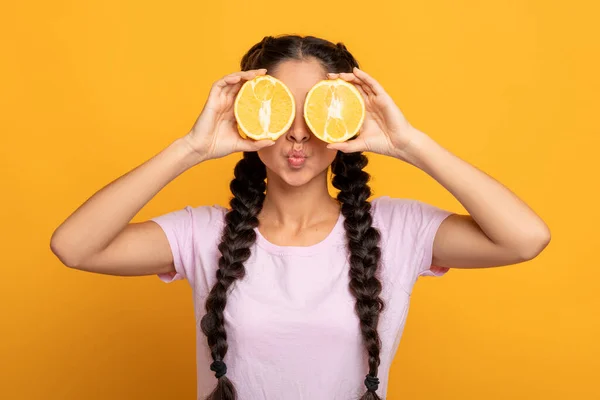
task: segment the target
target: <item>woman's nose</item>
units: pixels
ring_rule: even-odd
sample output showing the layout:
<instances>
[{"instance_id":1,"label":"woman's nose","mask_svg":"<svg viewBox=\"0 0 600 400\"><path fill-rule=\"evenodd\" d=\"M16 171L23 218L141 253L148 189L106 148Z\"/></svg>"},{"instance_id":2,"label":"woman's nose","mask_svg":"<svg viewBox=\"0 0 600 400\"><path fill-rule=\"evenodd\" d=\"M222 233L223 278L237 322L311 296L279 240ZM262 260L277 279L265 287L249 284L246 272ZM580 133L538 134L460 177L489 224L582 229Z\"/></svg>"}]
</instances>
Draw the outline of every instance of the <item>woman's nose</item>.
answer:
<instances>
[{"instance_id":1,"label":"woman's nose","mask_svg":"<svg viewBox=\"0 0 600 400\"><path fill-rule=\"evenodd\" d=\"M302 143L306 141L310 138L311 133L303 118L304 117L296 118L296 119L286 134L286 138L291 141Z\"/></svg>"},{"instance_id":2,"label":"woman's nose","mask_svg":"<svg viewBox=\"0 0 600 400\"><path fill-rule=\"evenodd\" d=\"M287 134L287 139L294 142L302 143L306 141L310 138L310 134L307 129L291 127Z\"/></svg>"}]
</instances>

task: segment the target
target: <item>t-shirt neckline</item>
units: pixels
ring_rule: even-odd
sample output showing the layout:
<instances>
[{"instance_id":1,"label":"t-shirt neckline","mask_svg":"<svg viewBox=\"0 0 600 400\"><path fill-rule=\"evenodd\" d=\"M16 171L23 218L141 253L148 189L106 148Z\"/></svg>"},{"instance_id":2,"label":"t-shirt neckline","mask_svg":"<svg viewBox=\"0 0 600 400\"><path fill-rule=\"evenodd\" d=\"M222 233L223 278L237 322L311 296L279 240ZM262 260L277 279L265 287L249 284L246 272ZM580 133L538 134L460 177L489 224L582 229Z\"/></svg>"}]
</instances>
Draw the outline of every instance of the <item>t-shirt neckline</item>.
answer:
<instances>
[{"instance_id":1,"label":"t-shirt neckline","mask_svg":"<svg viewBox=\"0 0 600 400\"><path fill-rule=\"evenodd\" d=\"M270 253L280 255L310 255L324 251L331 248L330 247L335 243L338 236L338 233L343 226L343 214L340 212L337 220L334 226L327 236L321 241L315 244L308 246L288 246L276 245L265 238L259 231L258 227L254 228L256 235L256 244Z\"/></svg>"}]
</instances>

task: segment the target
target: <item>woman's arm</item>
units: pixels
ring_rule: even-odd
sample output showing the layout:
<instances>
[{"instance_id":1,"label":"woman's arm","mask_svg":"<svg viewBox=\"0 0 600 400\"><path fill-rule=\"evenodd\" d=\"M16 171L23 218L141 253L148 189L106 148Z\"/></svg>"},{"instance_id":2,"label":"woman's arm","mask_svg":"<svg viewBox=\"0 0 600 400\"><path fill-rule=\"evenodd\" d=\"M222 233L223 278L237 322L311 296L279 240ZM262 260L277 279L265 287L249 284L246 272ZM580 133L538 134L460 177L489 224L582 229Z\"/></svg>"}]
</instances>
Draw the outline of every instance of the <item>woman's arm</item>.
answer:
<instances>
[{"instance_id":1,"label":"woman's arm","mask_svg":"<svg viewBox=\"0 0 600 400\"><path fill-rule=\"evenodd\" d=\"M358 68L354 68L352 73L328 74L330 79L340 78L353 83L360 92L365 102L365 116L360 135L356 139L340 143L332 143L326 147L346 152L369 151L393 157L412 164L429 174L454 195L471 215L451 215L442 222L434 239L433 264L442 267L466 268L507 265L531 259L541 252L551 240L548 227L527 205L508 189L486 174L449 152L425 134L412 126L390 96L376 79Z\"/></svg>"},{"instance_id":2,"label":"woman's arm","mask_svg":"<svg viewBox=\"0 0 600 400\"><path fill-rule=\"evenodd\" d=\"M159 226L152 221L148 221L137 224L130 224L131 219L164 187L183 172L202 161L198 153L194 151L184 138L179 138L152 158L102 188L72 213L53 233L50 245L53 252L65 265L95 272L118 274L146 274L168 272L172 265L172 257L170 249ZM104 251L110 246L109 251Z\"/></svg>"},{"instance_id":3,"label":"woman's arm","mask_svg":"<svg viewBox=\"0 0 600 400\"><path fill-rule=\"evenodd\" d=\"M174 271L173 256L167 238L159 225L153 221L130 223L131 219L167 184L188 169L206 160L218 158L237 152L252 151L274 144L271 140L254 141L249 139L242 139L238 132L233 109L235 98L243 82L265 73L265 69L235 72L227 75L213 83L204 107L189 133L173 142L169 146L147 161L99 190L62 223L52 235L50 246L52 250L66 266L88 271L118 275L144 275L170 272Z\"/></svg>"},{"instance_id":4,"label":"woman's arm","mask_svg":"<svg viewBox=\"0 0 600 400\"><path fill-rule=\"evenodd\" d=\"M534 258L548 245L551 236L548 226L527 204L495 179L448 151L424 133L415 129L408 145L403 148L399 157L426 172L456 197L470 215L451 215L440 225L434 242L433 255L433 264L442 267L467 268L496 266L513 264Z\"/></svg>"}]
</instances>

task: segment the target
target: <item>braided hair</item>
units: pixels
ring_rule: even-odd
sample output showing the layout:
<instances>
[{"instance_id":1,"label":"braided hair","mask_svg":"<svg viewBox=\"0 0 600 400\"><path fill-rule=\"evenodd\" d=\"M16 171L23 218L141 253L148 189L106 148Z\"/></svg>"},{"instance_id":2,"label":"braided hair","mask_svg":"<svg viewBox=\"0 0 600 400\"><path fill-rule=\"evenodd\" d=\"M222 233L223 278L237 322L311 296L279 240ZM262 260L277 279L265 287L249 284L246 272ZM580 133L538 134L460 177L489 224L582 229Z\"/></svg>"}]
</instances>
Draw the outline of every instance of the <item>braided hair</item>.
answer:
<instances>
[{"instance_id":1,"label":"braided hair","mask_svg":"<svg viewBox=\"0 0 600 400\"><path fill-rule=\"evenodd\" d=\"M382 286L376 275L381 256L379 231L372 226L371 204L368 199L372 193L368 184L370 176L363 170L369 160L360 152L347 154L339 151L332 164L333 186L339 190L337 197L343 215L350 263L350 291L356 299L355 310L360 322L360 330L368 356L368 372L364 381L366 391L359 400L381 400L376 392L379 382L377 375L380 362L381 341L377 329L380 313L385 305L380 297ZM227 301L227 291L233 282L245 276L244 262L250 258L250 249L257 239L254 229L258 226L258 217L265 198L266 182L266 168L256 152L245 152L235 167L230 187L233 197L229 203L231 208L227 213L220 243L218 247L221 253L216 274L217 281L210 291L205 304L206 313L201 320L201 328L207 339L213 361L210 367L218 381L214 390L207 396L206 400L238 400L234 385L227 377L225 359L228 347L223 314ZM303 60L309 57L317 59L328 72L350 72L359 64L342 43L335 44L326 40L311 36L286 35L277 37L267 36L260 42L251 47L241 60L241 70L265 68L271 70L280 63L287 60Z\"/></svg>"}]
</instances>

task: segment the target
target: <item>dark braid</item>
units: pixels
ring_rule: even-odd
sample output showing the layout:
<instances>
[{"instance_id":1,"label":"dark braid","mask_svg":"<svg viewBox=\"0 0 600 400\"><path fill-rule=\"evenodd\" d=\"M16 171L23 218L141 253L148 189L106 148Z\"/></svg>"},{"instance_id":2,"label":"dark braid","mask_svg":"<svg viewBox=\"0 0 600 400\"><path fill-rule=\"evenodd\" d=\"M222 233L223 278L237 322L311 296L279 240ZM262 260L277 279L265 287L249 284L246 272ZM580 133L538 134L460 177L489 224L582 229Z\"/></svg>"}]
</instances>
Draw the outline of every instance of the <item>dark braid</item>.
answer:
<instances>
[{"instance_id":1,"label":"dark braid","mask_svg":"<svg viewBox=\"0 0 600 400\"><path fill-rule=\"evenodd\" d=\"M367 391L359 400L381 400L376 393L379 382L377 375L380 362L381 341L377 329L380 313L385 306L380 296L382 286L376 275L381 256L379 231L372 226L371 205L368 201L371 193L368 183L370 176L363 169L369 160L361 153L346 154L339 152L332 164L333 184L340 192L337 197L344 216L348 250L350 254L350 291L356 297L355 311L359 318L362 337L368 356L368 373L364 381ZM218 380L217 387L205 400L235 400L237 395L232 383L225 375L227 370L224 360L227 350L227 337L224 327L224 312L227 290L234 281L243 277L245 273L243 263L250 257L250 248L257 238L253 229L259 225L257 217L261 210L265 195L266 168L256 153L244 153L244 158L235 166L235 178L230 185L234 198L230 201L231 209L226 215L226 224L218 247L222 255L217 273L217 282L211 290L206 302L206 314L201 321L201 327L207 338L214 362L210 365ZM281 62L288 60L306 60L310 58L318 60L326 72L350 72L359 64L343 43L335 43L312 36L286 35L278 37L267 36L250 48L241 61L241 71L264 68L271 74Z\"/></svg>"},{"instance_id":2,"label":"dark braid","mask_svg":"<svg viewBox=\"0 0 600 400\"><path fill-rule=\"evenodd\" d=\"M345 218L345 225L348 249L350 253L350 290L356 298L355 309L360 321L360 326L364 344L367 350L369 371L364 382L367 387L367 391L360 400L380 400L376 392L379 382L377 377L380 360L381 341L377 329L380 313L384 307L384 302L379 296L382 290L382 286L376 275L381 257L381 251L379 246L380 234L378 230L372 226L371 204L367 201L372 193L368 184L370 175L362 169L369 163L367 157L361 153L347 153L339 152L332 165L332 171L334 175L332 182L334 187L340 190L337 197L342 205L341 210Z\"/></svg>"},{"instance_id":3,"label":"dark braid","mask_svg":"<svg viewBox=\"0 0 600 400\"><path fill-rule=\"evenodd\" d=\"M216 273L217 281L210 291L205 304L206 313L201 320L201 329L207 337L208 344L214 361L211 365L211 370L215 371L218 382L216 388L205 400L235 400L237 396L235 388L229 379L225 376L226 368L224 360L228 347L223 314L227 301L227 290L235 280L243 278L245 274L244 263L250 256L250 248L256 240L256 234L254 228L258 226L258 215L261 211L265 195L265 188L266 169L256 152L246 152L244 156L236 165L234 171L234 177L229 186L234 196L230 202L231 209L225 216L226 222L218 248L222 255L219 260L218 269Z\"/></svg>"}]
</instances>

